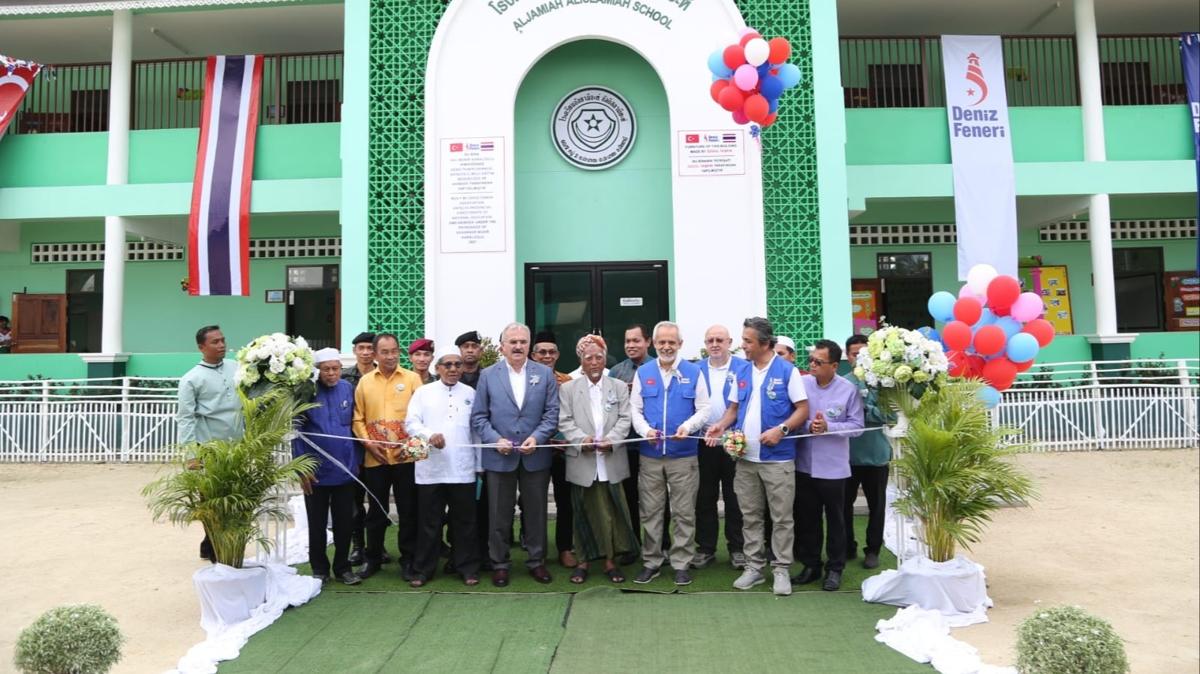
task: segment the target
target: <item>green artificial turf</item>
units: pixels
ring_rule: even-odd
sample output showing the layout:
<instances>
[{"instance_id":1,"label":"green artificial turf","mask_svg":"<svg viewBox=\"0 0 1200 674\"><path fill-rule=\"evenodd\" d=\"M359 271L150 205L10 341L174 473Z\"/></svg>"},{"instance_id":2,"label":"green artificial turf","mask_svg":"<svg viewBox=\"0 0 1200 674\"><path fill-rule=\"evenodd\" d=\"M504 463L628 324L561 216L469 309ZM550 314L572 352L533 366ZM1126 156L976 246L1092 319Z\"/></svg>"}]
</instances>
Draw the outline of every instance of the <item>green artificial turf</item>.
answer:
<instances>
[{"instance_id":1,"label":"green artificial turf","mask_svg":"<svg viewBox=\"0 0 1200 674\"><path fill-rule=\"evenodd\" d=\"M722 532L718 539L717 563L704 569L692 570L693 584L681 587L674 585L672 572L666 567L660 576L649 584L639 585L631 582L641 566L639 561L623 568L627 579L623 584L613 584L602 574L603 562L592 563L589 578L584 585L575 585L569 581L570 570L559 565L556 554L546 562L554 582L544 585L536 582L527 573L525 552L516 545L511 552L510 585L506 588L496 588L491 585L489 572L481 573L481 583L472 590L515 593L556 592L576 592L595 587L612 587L662 592L739 592L731 587L740 572L730 566L728 553L724 550L723 523ZM438 575L420 590L412 590L400 576L399 566L394 562L384 566L380 572L357 586L346 586L336 583L330 587L339 591L374 592L378 591L447 592L473 591L465 586L457 575L446 576L439 565ZM896 568L895 558L885 547L880 556L881 566L874 570L862 569L861 558L847 561L841 591L858 592L864 579L885 569ZM392 557L397 558L395 527L390 527L385 545ZM854 521L860 547L865 538L866 516L857 516ZM795 592L820 591L820 582L794 587ZM771 593L769 574L766 582L746 593ZM552 551L556 550L552 522L547 543ZM308 563L296 566L301 574L311 573ZM801 570L801 564L795 563L791 568L793 575ZM327 553L332 560L331 548Z\"/></svg>"}]
</instances>

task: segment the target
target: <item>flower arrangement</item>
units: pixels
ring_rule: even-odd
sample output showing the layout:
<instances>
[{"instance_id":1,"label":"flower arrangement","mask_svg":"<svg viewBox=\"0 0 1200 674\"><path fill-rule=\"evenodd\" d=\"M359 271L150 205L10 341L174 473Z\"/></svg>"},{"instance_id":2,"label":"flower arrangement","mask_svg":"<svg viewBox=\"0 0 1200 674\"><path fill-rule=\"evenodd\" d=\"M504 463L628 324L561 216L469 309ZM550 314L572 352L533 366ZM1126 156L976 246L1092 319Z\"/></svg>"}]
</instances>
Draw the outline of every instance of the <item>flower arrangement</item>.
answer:
<instances>
[{"instance_id":1,"label":"flower arrangement","mask_svg":"<svg viewBox=\"0 0 1200 674\"><path fill-rule=\"evenodd\" d=\"M731 430L725 432L721 438L722 445L727 454L735 459L743 457L746 451L746 438L743 432L739 430Z\"/></svg>"},{"instance_id":2,"label":"flower arrangement","mask_svg":"<svg viewBox=\"0 0 1200 674\"><path fill-rule=\"evenodd\" d=\"M1029 674L1044 674L1063 672L1093 672L1097 674L1122 674L1130 670L1122 639L1108 622L1092 615L1077 606L1058 606L1037 611L1019 625L1017 646L1019 670Z\"/></svg>"},{"instance_id":3,"label":"flower arrangement","mask_svg":"<svg viewBox=\"0 0 1200 674\"><path fill-rule=\"evenodd\" d=\"M885 325L869 336L867 346L859 352L854 374L870 388L878 391L880 398L890 407L907 413L911 411L911 401L929 388L936 389L948 383L949 362L941 344L928 338L914 330Z\"/></svg>"},{"instance_id":4,"label":"flower arrangement","mask_svg":"<svg viewBox=\"0 0 1200 674\"><path fill-rule=\"evenodd\" d=\"M20 633L14 651L14 663L18 670L29 673L56 672L92 672L99 674L109 671L121 658L121 647L125 640L115 619L102 608L94 604L74 604L53 608L43 614Z\"/></svg>"},{"instance_id":5,"label":"flower arrangement","mask_svg":"<svg viewBox=\"0 0 1200 674\"><path fill-rule=\"evenodd\" d=\"M315 369L313 352L303 337L291 337L282 333L274 333L256 338L236 353L238 369L235 375L235 383L249 397L257 397L273 386L290 389L296 399L308 399L314 390Z\"/></svg>"},{"instance_id":6,"label":"flower arrangement","mask_svg":"<svg viewBox=\"0 0 1200 674\"><path fill-rule=\"evenodd\" d=\"M403 444L398 447L398 455L402 463L410 463L426 459L429 455L429 445L421 438L414 436L410 436Z\"/></svg>"}]
</instances>

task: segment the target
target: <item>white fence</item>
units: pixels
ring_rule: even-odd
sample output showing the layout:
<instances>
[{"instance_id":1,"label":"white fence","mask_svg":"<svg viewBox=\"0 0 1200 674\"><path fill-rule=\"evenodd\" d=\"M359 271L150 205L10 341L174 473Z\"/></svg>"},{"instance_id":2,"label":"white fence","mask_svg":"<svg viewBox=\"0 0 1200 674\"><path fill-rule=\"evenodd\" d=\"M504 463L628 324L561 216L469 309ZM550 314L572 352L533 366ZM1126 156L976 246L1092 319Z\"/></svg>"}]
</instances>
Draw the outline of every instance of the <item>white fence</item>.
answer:
<instances>
[{"instance_id":1,"label":"white fence","mask_svg":"<svg viewBox=\"0 0 1200 674\"><path fill-rule=\"evenodd\" d=\"M1040 364L1020 376L993 414L994 422L1022 430L1019 440L1033 451L1200 447L1199 398L1200 360L1171 359L1158 361L1113 361ZM126 377L115 379L39 380L0 382L0 462L156 462L171 458L176 434L175 418L177 378Z\"/></svg>"}]
</instances>

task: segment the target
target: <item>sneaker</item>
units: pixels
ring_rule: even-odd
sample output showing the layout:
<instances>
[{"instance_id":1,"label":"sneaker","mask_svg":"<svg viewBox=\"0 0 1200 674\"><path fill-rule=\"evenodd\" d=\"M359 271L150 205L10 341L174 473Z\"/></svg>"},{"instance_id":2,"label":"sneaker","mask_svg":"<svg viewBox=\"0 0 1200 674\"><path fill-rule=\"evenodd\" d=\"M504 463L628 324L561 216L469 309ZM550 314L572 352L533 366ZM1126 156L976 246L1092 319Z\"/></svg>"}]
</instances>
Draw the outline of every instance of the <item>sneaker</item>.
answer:
<instances>
[{"instance_id":1,"label":"sneaker","mask_svg":"<svg viewBox=\"0 0 1200 674\"><path fill-rule=\"evenodd\" d=\"M866 552L862 565L867 569L873 569L879 567L879 554L876 552Z\"/></svg>"},{"instance_id":2,"label":"sneaker","mask_svg":"<svg viewBox=\"0 0 1200 674\"><path fill-rule=\"evenodd\" d=\"M346 571L338 576L338 580L345 585L351 586L360 584L362 580L359 576L352 571Z\"/></svg>"},{"instance_id":3,"label":"sneaker","mask_svg":"<svg viewBox=\"0 0 1200 674\"><path fill-rule=\"evenodd\" d=\"M752 568L745 568L740 577L733 582L733 587L740 590L747 590L753 587L764 583L765 579L760 572Z\"/></svg>"},{"instance_id":4,"label":"sneaker","mask_svg":"<svg viewBox=\"0 0 1200 674\"><path fill-rule=\"evenodd\" d=\"M692 584L692 578L688 570L684 569L675 570L674 577L674 584L678 586L684 586Z\"/></svg>"},{"instance_id":5,"label":"sneaker","mask_svg":"<svg viewBox=\"0 0 1200 674\"><path fill-rule=\"evenodd\" d=\"M694 569L702 569L712 565L716 560L714 555L710 553L697 552L690 563L690 567Z\"/></svg>"},{"instance_id":6,"label":"sneaker","mask_svg":"<svg viewBox=\"0 0 1200 674\"><path fill-rule=\"evenodd\" d=\"M643 567L634 580L635 583L640 584L646 584L657 578L660 574L660 569L656 567L653 568L649 567Z\"/></svg>"},{"instance_id":7,"label":"sneaker","mask_svg":"<svg viewBox=\"0 0 1200 674\"><path fill-rule=\"evenodd\" d=\"M787 569L782 567L774 569L773 574L773 591L776 596L788 596L792 594L792 590L790 578Z\"/></svg>"},{"instance_id":8,"label":"sneaker","mask_svg":"<svg viewBox=\"0 0 1200 674\"><path fill-rule=\"evenodd\" d=\"M319 580L322 586L328 583L330 578L328 574L313 574L313 578Z\"/></svg>"},{"instance_id":9,"label":"sneaker","mask_svg":"<svg viewBox=\"0 0 1200 674\"><path fill-rule=\"evenodd\" d=\"M740 551L731 553L731 564L734 569L744 569L746 565L746 557L744 553Z\"/></svg>"}]
</instances>

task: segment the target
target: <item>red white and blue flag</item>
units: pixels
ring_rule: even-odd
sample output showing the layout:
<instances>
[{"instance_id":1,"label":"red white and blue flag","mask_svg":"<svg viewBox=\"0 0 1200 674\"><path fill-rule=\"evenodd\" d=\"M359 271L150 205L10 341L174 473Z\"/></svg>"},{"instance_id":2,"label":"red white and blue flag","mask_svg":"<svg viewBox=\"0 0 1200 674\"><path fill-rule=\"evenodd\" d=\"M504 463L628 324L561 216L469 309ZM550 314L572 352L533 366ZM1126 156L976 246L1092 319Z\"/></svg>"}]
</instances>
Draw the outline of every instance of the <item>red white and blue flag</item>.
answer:
<instances>
[{"instance_id":1,"label":"red white and blue flag","mask_svg":"<svg viewBox=\"0 0 1200 674\"><path fill-rule=\"evenodd\" d=\"M200 133L189 222L188 262L190 295L249 295L249 215L254 154L262 76L262 57L257 55L208 57Z\"/></svg>"},{"instance_id":2,"label":"red white and blue flag","mask_svg":"<svg viewBox=\"0 0 1200 674\"><path fill-rule=\"evenodd\" d=\"M43 67L39 64L0 55L0 137L3 137L34 80Z\"/></svg>"}]
</instances>

